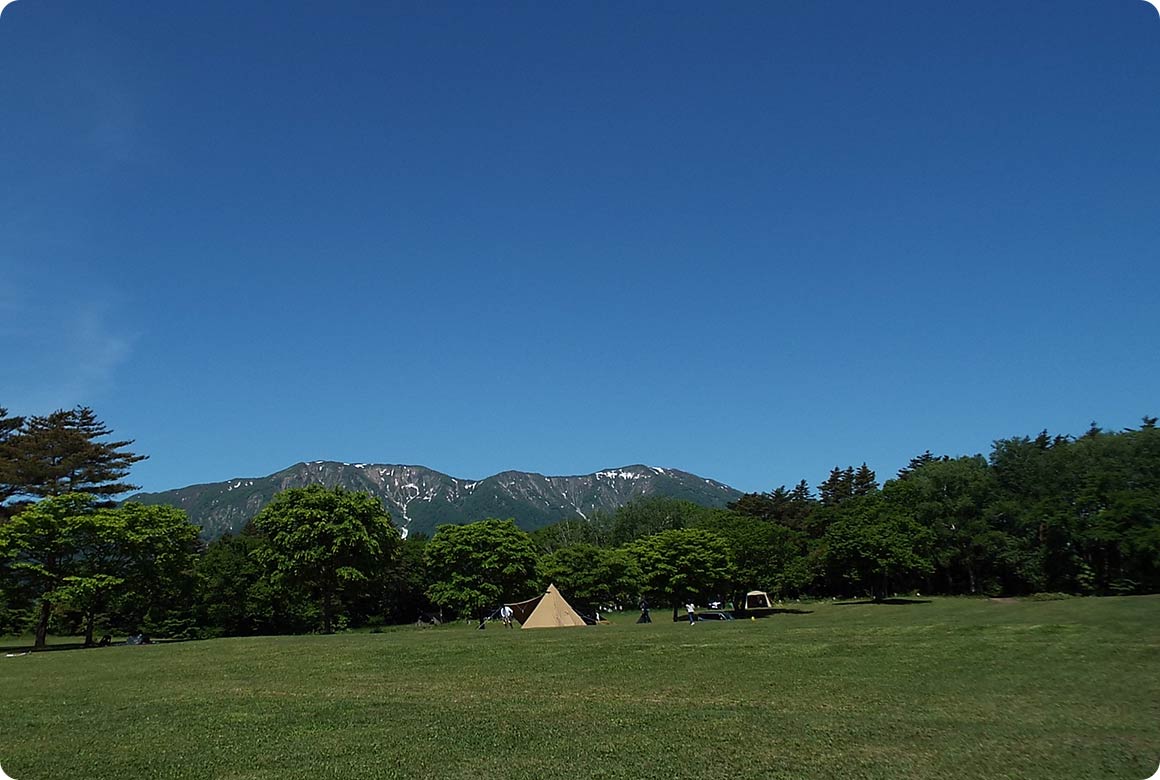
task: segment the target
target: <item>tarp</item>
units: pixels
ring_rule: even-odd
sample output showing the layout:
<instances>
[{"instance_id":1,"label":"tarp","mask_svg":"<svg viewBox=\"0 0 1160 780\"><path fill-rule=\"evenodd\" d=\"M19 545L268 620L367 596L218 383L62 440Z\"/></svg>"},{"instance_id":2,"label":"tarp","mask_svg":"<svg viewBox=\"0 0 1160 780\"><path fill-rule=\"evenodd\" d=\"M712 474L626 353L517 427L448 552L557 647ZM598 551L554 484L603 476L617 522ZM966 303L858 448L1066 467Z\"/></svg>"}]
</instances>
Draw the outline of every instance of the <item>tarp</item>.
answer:
<instances>
[{"instance_id":1,"label":"tarp","mask_svg":"<svg viewBox=\"0 0 1160 780\"><path fill-rule=\"evenodd\" d=\"M555 587L552 583L545 593L535 598L507 605L513 610L513 615L521 624L521 628L550 628L586 625L585 621L574 610Z\"/></svg>"},{"instance_id":2,"label":"tarp","mask_svg":"<svg viewBox=\"0 0 1160 780\"><path fill-rule=\"evenodd\" d=\"M514 603L508 603L507 606L511 608L513 612L513 618L522 625L534 611L544 597L541 595L530 599Z\"/></svg>"}]
</instances>

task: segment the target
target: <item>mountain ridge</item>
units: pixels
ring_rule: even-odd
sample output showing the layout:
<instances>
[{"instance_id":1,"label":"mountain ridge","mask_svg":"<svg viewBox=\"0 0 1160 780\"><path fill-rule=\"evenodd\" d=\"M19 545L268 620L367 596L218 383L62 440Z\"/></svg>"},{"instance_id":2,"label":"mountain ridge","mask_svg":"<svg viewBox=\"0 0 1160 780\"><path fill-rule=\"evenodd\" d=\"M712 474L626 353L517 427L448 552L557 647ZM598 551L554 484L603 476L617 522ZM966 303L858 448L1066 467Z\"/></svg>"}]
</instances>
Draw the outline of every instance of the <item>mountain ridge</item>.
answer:
<instances>
[{"instance_id":1,"label":"mountain ridge","mask_svg":"<svg viewBox=\"0 0 1160 780\"><path fill-rule=\"evenodd\" d=\"M677 469L634 464L579 475L553 476L509 469L475 481L454 477L424 466L401 464L352 463L317 460L300 462L264 477L240 477L153 493L138 493L127 499L148 504L168 504L185 510L207 540L239 531L281 490L315 484L368 492L382 500L396 524L406 533L432 533L437 525L448 523L461 524L489 517L511 517L527 531L571 517L588 519L598 511L610 512L635 499L653 496L686 499L705 506L720 507L742 495L740 491L722 483Z\"/></svg>"}]
</instances>

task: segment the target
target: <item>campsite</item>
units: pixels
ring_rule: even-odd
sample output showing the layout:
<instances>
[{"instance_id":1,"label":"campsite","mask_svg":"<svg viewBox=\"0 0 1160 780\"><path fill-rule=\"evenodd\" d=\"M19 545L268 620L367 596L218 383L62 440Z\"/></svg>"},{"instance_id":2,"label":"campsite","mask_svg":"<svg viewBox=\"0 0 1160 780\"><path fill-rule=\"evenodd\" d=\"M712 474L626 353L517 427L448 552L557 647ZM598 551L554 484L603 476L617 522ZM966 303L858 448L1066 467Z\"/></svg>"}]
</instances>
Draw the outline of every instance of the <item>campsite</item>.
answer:
<instances>
[{"instance_id":1,"label":"campsite","mask_svg":"<svg viewBox=\"0 0 1160 780\"><path fill-rule=\"evenodd\" d=\"M0 0L0 698L0 780L587 780L1160 780L1160 307L1156 300L1160 249L1160 1L599 3L503 2L172 3Z\"/></svg>"},{"instance_id":2,"label":"campsite","mask_svg":"<svg viewBox=\"0 0 1160 780\"><path fill-rule=\"evenodd\" d=\"M1145 778L1154 770L1160 744L1157 723L1160 596L1039 600L947 599L912 604L810 603L807 614L780 614L761 620L635 625L633 612L615 613L608 624L552 630L475 630L474 622L299 637L252 637L39 653L0 660L7 723L0 740L0 766L17 780L60 777L269 778L359 777L494 778L960 778L968 765L971 777L1042 778Z\"/></svg>"}]
</instances>

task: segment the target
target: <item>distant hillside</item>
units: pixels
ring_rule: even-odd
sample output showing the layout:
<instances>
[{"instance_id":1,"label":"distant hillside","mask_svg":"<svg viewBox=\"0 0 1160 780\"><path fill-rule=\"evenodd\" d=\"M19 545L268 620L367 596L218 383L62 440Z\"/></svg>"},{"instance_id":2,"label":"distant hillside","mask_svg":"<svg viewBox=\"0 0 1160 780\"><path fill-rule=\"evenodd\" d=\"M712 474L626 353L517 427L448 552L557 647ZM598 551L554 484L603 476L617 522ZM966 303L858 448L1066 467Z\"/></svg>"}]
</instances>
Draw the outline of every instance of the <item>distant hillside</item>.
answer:
<instances>
[{"instance_id":1,"label":"distant hillside","mask_svg":"<svg viewBox=\"0 0 1160 780\"><path fill-rule=\"evenodd\" d=\"M722 507L742 494L727 485L677 470L639 465L627 466L580 476L547 476L510 470L478 481L460 479L420 466L315 462L300 463L266 477L234 479L224 482L191 486L158 493L140 493L129 499L148 504L168 504L185 510L207 540L238 531L281 490L316 483L370 493L382 499L397 525L411 532L432 533L437 525L445 523L463 524L488 517L512 518L528 531L570 517L588 518L598 510L610 512L636 498L656 496L683 499L705 506Z\"/></svg>"}]
</instances>

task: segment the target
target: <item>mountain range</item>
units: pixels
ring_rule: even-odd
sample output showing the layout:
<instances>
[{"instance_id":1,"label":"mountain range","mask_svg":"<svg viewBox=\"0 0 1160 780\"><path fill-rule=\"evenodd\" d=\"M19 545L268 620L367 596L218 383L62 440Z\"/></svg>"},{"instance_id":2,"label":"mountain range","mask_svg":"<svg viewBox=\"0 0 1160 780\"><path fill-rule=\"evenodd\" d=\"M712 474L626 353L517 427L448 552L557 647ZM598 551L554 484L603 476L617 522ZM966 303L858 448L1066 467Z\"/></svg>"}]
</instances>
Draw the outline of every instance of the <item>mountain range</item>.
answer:
<instances>
[{"instance_id":1,"label":"mountain range","mask_svg":"<svg viewBox=\"0 0 1160 780\"><path fill-rule=\"evenodd\" d=\"M407 533L433 533L436 526L445 523L462 524L490 517L513 518L524 530L532 530L568 518L590 519L595 512L610 512L635 499L654 496L688 500L704 506L723 507L743 494L724 484L675 469L638 465L626 466L578 476L545 476L537 473L507 471L479 480L459 479L422 466L314 461L294 465L265 477L232 479L224 482L196 485L163 492L137 494L128 499L147 504L167 504L185 510L207 540L240 531L279 491L316 483L369 493L381 499L397 525Z\"/></svg>"}]
</instances>

